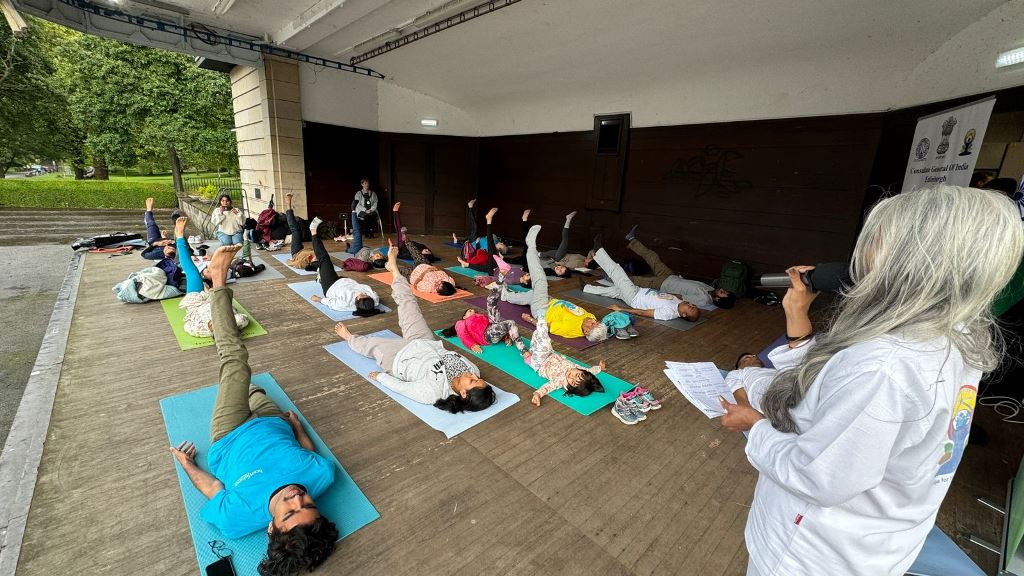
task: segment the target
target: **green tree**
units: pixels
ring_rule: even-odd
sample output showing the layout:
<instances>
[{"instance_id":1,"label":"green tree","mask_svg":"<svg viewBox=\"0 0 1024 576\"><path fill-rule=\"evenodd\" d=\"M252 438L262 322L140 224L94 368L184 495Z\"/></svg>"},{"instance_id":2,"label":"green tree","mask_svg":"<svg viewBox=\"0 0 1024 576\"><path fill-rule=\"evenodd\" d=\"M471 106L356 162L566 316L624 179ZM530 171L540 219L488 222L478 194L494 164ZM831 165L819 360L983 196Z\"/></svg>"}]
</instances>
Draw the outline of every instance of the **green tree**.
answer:
<instances>
[{"instance_id":1,"label":"green tree","mask_svg":"<svg viewBox=\"0 0 1024 576\"><path fill-rule=\"evenodd\" d=\"M47 47L51 41L46 29L33 25L25 35L16 38L7 26L0 26L0 178L4 177L8 169L38 159L61 159L72 153L73 148L66 100L53 79L54 68Z\"/></svg>"},{"instance_id":2,"label":"green tree","mask_svg":"<svg viewBox=\"0 0 1024 576\"><path fill-rule=\"evenodd\" d=\"M55 58L58 70L57 77L67 94L76 129L83 136L84 156L90 156L97 169L97 177L104 177L103 168L108 165L128 167L140 166L151 169L169 168L174 173L177 186L180 191L180 173L185 166L237 168L237 150L233 131L233 118L229 80L225 75L198 68L189 56L68 31L62 37Z\"/></svg>"}]
</instances>

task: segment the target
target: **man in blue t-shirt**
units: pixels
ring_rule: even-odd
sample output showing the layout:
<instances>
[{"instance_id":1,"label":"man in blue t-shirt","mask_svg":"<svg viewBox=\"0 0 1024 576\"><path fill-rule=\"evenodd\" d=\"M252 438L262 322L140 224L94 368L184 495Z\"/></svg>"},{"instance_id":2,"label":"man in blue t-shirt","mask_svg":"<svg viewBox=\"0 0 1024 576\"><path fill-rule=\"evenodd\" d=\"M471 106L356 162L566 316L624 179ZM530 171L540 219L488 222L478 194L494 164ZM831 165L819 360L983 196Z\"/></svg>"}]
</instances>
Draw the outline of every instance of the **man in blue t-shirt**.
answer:
<instances>
[{"instance_id":1,"label":"man in blue t-shirt","mask_svg":"<svg viewBox=\"0 0 1024 576\"><path fill-rule=\"evenodd\" d=\"M239 334L232 305L232 291L226 287L228 269L239 244L219 247L208 266L213 286L211 297L213 331L220 360L220 384L211 423L211 447L208 455L209 473L195 464L196 447L190 441L183 442L171 451L196 488L210 499L202 508L201 517L217 527L226 538L239 538L265 527L269 538L267 554L259 566L260 575L283 575L316 569L333 551L339 533L334 524L320 515L314 501L334 480L334 463L317 454L295 413L283 414L261 389L250 387L251 370L248 364L248 354Z\"/></svg>"}]
</instances>

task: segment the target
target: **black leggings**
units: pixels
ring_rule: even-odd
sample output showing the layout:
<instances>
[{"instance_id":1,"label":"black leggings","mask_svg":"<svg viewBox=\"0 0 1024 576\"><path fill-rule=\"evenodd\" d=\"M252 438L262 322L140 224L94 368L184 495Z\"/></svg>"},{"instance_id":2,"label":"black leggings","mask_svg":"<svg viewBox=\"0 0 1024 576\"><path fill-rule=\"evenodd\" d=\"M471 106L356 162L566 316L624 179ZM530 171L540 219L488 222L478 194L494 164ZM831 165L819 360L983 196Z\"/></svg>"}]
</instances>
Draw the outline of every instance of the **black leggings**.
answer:
<instances>
[{"instance_id":1,"label":"black leggings","mask_svg":"<svg viewBox=\"0 0 1024 576\"><path fill-rule=\"evenodd\" d=\"M331 258L322 241L318 234L312 236L313 249L318 262L319 279L325 298L329 289L339 278Z\"/></svg>"}]
</instances>

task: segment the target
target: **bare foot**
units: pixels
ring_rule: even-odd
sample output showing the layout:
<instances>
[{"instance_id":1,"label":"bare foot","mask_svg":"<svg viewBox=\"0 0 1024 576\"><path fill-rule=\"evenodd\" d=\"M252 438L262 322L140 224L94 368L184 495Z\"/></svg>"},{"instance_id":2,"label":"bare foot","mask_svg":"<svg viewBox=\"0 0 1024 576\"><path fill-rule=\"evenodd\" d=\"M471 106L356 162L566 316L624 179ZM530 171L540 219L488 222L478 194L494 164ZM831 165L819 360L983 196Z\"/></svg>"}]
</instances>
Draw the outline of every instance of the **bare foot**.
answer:
<instances>
[{"instance_id":1,"label":"bare foot","mask_svg":"<svg viewBox=\"0 0 1024 576\"><path fill-rule=\"evenodd\" d=\"M146 198L146 210L147 212L151 212L153 208L154 202L154 198L152 197L148 197L150 198Z\"/></svg>"},{"instance_id":2,"label":"bare foot","mask_svg":"<svg viewBox=\"0 0 1024 576\"><path fill-rule=\"evenodd\" d=\"M453 243L457 244L459 243L458 240L456 233L453 232L452 235Z\"/></svg>"},{"instance_id":3,"label":"bare foot","mask_svg":"<svg viewBox=\"0 0 1024 576\"><path fill-rule=\"evenodd\" d=\"M346 326L341 321L335 325L335 331L337 335L347 342L352 336L352 334Z\"/></svg>"},{"instance_id":4,"label":"bare foot","mask_svg":"<svg viewBox=\"0 0 1024 576\"><path fill-rule=\"evenodd\" d=\"M522 319L527 322L532 324L536 324L536 320L535 319L531 314L527 313L523 313L521 316Z\"/></svg>"},{"instance_id":5,"label":"bare foot","mask_svg":"<svg viewBox=\"0 0 1024 576\"><path fill-rule=\"evenodd\" d=\"M400 210L401 202L396 202L393 207L393 212L399 212Z\"/></svg>"},{"instance_id":6,"label":"bare foot","mask_svg":"<svg viewBox=\"0 0 1024 576\"><path fill-rule=\"evenodd\" d=\"M387 254L387 262L385 265L385 269L391 272L394 278L401 274L397 263L399 248L394 244L390 238L388 240L389 248Z\"/></svg>"},{"instance_id":7,"label":"bare foot","mask_svg":"<svg viewBox=\"0 0 1024 576\"><path fill-rule=\"evenodd\" d=\"M486 222L491 225L493 217L497 212L499 208L495 208L497 207L491 209L486 213L485 218Z\"/></svg>"},{"instance_id":8,"label":"bare foot","mask_svg":"<svg viewBox=\"0 0 1024 576\"><path fill-rule=\"evenodd\" d=\"M236 253L241 250L242 245L226 245L218 248L214 253L207 267L212 284L214 288L225 286L230 265Z\"/></svg>"},{"instance_id":9,"label":"bare foot","mask_svg":"<svg viewBox=\"0 0 1024 576\"><path fill-rule=\"evenodd\" d=\"M523 211L522 217L522 221L524 222L528 221L529 216L531 212L531 209L527 209Z\"/></svg>"},{"instance_id":10,"label":"bare foot","mask_svg":"<svg viewBox=\"0 0 1024 576\"><path fill-rule=\"evenodd\" d=\"M460 257L457 257L457 260L462 267L467 267L469 266L468 262Z\"/></svg>"},{"instance_id":11,"label":"bare foot","mask_svg":"<svg viewBox=\"0 0 1024 576\"><path fill-rule=\"evenodd\" d=\"M288 209L292 208L293 200L293 194L288 192L285 196L286 206Z\"/></svg>"},{"instance_id":12,"label":"bare foot","mask_svg":"<svg viewBox=\"0 0 1024 576\"><path fill-rule=\"evenodd\" d=\"M474 198L467 203L467 205L469 208L473 208L477 200Z\"/></svg>"},{"instance_id":13,"label":"bare foot","mask_svg":"<svg viewBox=\"0 0 1024 576\"><path fill-rule=\"evenodd\" d=\"M175 222L175 226L174 230L175 238L184 238L184 234L187 222L187 217L178 217Z\"/></svg>"}]
</instances>

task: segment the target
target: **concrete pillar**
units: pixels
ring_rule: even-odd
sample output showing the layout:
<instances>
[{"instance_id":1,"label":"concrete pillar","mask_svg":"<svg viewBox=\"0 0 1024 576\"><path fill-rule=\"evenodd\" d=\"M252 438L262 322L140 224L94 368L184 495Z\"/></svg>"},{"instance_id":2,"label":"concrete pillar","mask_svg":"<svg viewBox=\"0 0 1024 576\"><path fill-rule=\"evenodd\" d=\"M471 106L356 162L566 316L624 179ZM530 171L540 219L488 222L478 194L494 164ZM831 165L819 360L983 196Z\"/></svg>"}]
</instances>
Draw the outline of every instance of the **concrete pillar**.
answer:
<instances>
[{"instance_id":1,"label":"concrete pillar","mask_svg":"<svg viewBox=\"0 0 1024 576\"><path fill-rule=\"evenodd\" d=\"M284 197L286 193L294 194L294 208L297 215L307 217L304 158L298 63L264 55L263 68L236 66L231 72L233 106L239 157L240 177L250 213L253 217L267 207L272 197L278 211L284 211Z\"/></svg>"}]
</instances>

